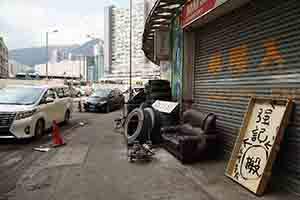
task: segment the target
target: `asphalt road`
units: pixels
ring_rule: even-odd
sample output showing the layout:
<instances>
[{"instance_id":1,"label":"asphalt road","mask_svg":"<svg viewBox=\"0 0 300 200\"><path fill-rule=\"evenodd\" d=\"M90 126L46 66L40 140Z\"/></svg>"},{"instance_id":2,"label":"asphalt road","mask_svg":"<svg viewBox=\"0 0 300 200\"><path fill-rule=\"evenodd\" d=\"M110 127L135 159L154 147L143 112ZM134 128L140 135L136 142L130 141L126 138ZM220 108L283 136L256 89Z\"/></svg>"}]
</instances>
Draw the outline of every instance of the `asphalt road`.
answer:
<instances>
[{"instance_id":1,"label":"asphalt road","mask_svg":"<svg viewBox=\"0 0 300 200\"><path fill-rule=\"evenodd\" d=\"M27 139L29 140L0 140L0 200L8 198L6 196L10 191L14 189L18 180L25 170L29 168L34 161L38 159L42 154L33 150L33 148L38 147L45 145L49 145L49 142L51 142L51 132L47 132L43 137L37 140ZM74 113L72 118L69 124L60 127L62 135L66 135L70 133L75 129L79 127L79 123L82 121L88 122L89 119L94 117L98 114L86 113Z\"/></svg>"}]
</instances>

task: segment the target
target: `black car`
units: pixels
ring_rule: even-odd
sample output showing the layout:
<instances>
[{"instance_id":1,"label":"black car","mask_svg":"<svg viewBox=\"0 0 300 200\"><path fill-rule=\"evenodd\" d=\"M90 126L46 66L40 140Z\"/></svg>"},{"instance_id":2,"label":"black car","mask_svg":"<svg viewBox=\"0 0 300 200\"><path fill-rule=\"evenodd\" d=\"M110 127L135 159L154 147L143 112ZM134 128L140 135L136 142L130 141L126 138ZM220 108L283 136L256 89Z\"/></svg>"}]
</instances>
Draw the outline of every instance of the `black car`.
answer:
<instances>
[{"instance_id":1,"label":"black car","mask_svg":"<svg viewBox=\"0 0 300 200\"><path fill-rule=\"evenodd\" d=\"M108 113L109 112L115 109L117 109L121 108L124 102L124 97L122 93L119 89L98 89L90 96L84 104L84 109L87 111L104 111Z\"/></svg>"}]
</instances>

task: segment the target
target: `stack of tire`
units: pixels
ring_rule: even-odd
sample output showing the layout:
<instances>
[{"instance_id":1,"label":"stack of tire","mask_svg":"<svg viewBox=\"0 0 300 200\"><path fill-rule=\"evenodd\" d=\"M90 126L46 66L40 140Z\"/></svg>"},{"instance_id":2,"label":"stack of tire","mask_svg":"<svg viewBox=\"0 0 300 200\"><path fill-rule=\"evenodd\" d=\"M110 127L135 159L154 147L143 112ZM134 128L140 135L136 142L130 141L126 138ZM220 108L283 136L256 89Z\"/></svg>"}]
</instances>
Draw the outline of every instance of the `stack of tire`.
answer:
<instances>
[{"instance_id":1,"label":"stack of tire","mask_svg":"<svg viewBox=\"0 0 300 200\"><path fill-rule=\"evenodd\" d=\"M172 99L170 83L168 80L149 80L148 84L145 85L146 101L146 105L149 106L157 100L167 101L171 101ZM177 123L178 117L176 113L178 113L178 110L175 111L169 114L157 111L159 116L158 115L159 122L160 120L160 127L163 127L175 125Z\"/></svg>"},{"instance_id":2,"label":"stack of tire","mask_svg":"<svg viewBox=\"0 0 300 200\"><path fill-rule=\"evenodd\" d=\"M171 91L170 82L167 80L149 80L149 81L145 86L146 99L148 104L151 104L157 100L171 101L172 97L171 95Z\"/></svg>"},{"instance_id":3,"label":"stack of tire","mask_svg":"<svg viewBox=\"0 0 300 200\"><path fill-rule=\"evenodd\" d=\"M173 113L174 114L166 114L158 111L149 106L144 105L139 108L134 109L127 117L125 124L125 136L129 145L134 143L134 141L138 141L142 144L148 142L146 141L151 141L152 144L159 144L162 142L161 135L160 131L162 127L175 125L177 121L177 115Z\"/></svg>"}]
</instances>

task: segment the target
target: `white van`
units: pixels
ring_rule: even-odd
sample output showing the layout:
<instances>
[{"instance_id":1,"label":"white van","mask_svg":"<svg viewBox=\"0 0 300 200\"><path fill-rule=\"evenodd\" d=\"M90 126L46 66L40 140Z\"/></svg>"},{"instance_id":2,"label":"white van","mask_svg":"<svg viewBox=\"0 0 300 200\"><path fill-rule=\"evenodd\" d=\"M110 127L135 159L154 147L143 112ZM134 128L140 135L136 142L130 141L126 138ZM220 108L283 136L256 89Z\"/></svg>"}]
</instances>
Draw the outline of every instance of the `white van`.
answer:
<instances>
[{"instance_id":1,"label":"white van","mask_svg":"<svg viewBox=\"0 0 300 200\"><path fill-rule=\"evenodd\" d=\"M38 137L42 135L45 130L51 128L54 120L58 123L64 122L66 123L70 120L72 112L72 101L69 90L67 86L46 86L7 86L0 89L0 138L21 138Z\"/></svg>"}]
</instances>

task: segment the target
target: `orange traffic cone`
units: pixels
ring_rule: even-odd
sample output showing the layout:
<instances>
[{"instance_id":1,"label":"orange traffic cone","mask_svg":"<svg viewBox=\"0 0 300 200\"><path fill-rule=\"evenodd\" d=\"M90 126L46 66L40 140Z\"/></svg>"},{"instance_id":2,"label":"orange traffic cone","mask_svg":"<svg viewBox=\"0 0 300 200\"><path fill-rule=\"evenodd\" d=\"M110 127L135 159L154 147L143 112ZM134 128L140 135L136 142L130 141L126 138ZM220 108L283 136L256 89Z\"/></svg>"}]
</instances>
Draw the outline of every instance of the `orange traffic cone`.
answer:
<instances>
[{"instance_id":1,"label":"orange traffic cone","mask_svg":"<svg viewBox=\"0 0 300 200\"><path fill-rule=\"evenodd\" d=\"M53 120L53 125L52 138L53 146L56 147L60 146L65 145L65 142L64 142L62 137L61 136L59 128L56 122L56 120Z\"/></svg>"}]
</instances>

